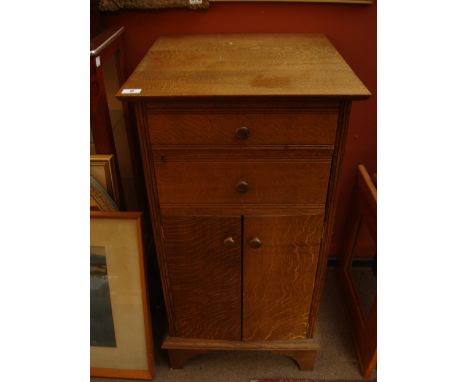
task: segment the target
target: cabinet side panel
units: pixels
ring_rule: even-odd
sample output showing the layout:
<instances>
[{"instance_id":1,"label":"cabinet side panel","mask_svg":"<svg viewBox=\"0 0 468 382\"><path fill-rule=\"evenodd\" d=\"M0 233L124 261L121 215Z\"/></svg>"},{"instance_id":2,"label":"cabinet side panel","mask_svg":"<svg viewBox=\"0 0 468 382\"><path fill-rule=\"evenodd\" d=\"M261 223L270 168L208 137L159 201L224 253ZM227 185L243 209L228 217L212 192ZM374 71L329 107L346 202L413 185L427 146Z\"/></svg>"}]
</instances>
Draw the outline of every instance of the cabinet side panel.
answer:
<instances>
[{"instance_id":1,"label":"cabinet side panel","mask_svg":"<svg viewBox=\"0 0 468 382\"><path fill-rule=\"evenodd\" d=\"M341 174L345 148L351 104L350 100L341 102L335 145L335 149L330 174L330 179L328 187L326 208L323 227L322 240L316 275L316 284L313 295L311 307L308 337L311 338L314 336L317 325L317 320L320 300L325 279L325 274L330 245L332 238L336 211L337 203L337 196L338 184Z\"/></svg>"},{"instance_id":2,"label":"cabinet side panel","mask_svg":"<svg viewBox=\"0 0 468 382\"><path fill-rule=\"evenodd\" d=\"M310 305L311 303L323 222L323 214L311 216L245 217L244 234L243 322L243 340L282 340L306 338L308 329ZM251 239L259 238L262 244L259 248L252 248Z\"/></svg>"},{"instance_id":3,"label":"cabinet side panel","mask_svg":"<svg viewBox=\"0 0 468 382\"><path fill-rule=\"evenodd\" d=\"M189 338L235 340L240 340L241 334L241 222L240 217L221 217L165 216L162 220L170 288L175 310L175 327L177 336ZM233 238L227 248L223 242L228 238Z\"/></svg>"}]
</instances>

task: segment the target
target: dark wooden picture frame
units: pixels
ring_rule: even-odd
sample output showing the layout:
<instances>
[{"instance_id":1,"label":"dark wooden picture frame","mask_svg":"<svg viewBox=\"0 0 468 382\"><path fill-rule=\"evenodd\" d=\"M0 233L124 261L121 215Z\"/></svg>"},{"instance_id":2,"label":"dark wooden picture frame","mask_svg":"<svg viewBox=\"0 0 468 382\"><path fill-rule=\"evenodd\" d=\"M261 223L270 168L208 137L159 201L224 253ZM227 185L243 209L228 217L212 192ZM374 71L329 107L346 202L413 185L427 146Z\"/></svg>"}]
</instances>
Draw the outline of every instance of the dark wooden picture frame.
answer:
<instances>
[{"instance_id":1,"label":"dark wooden picture frame","mask_svg":"<svg viewBox=\"0 0 468 382\"><path fill-rule=\"evenodd\" d=\"M358 242L358 235L362 226L366 225L373 243L377 245L377 191L376 187L364 166L359 164L352 203L353 207L348 217L348 228L340 258L338 260L337 272L343 296L347 306L352 326L354 341L360 367L364 378L369 378L377 362L377 293L373 299L369 312L365 311L360 301L357 289L352 277L351 270L354 252Z\"/></svg>"}]
</instances>

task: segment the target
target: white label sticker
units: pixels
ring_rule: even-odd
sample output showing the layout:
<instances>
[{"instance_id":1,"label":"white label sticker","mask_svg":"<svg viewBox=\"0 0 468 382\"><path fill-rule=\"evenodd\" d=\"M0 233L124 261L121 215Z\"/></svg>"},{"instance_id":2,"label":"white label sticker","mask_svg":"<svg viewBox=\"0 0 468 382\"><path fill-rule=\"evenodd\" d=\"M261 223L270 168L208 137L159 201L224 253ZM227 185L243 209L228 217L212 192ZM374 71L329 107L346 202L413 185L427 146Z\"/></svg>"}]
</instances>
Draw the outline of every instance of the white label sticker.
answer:
<instances>
[{"instance_id":1,"label":"white label sticker","mask_svg":"<svg viewBox=\"0 0 468 382\"><path fill-rule=\"evenodd\" d=\"M128 89L124 89L120 92L123 94L137 94L141 93L142 88L136 88L130 89L130 88Z\"/></svg>"},{"instance_id":2,"label":"white label sticker","mask_svg":"<svg viewBox=\"0 0 468 382\"><path fill-rule=\"evenodd\" d=\"M192 5L197 5L202 4L202 0L191 0L188 2Z\"/></svg>"},{"instance_id":3,"label":"white label sticker","mask_svg":"<svg viewBox=\"0 0 468 382\"><path fill-rule=\"evenodd\" d=\"M96 67L99 67L101 64L100 60L100 56L97 56L95 60L96 64Z\"/></svg>"}]
</instances>

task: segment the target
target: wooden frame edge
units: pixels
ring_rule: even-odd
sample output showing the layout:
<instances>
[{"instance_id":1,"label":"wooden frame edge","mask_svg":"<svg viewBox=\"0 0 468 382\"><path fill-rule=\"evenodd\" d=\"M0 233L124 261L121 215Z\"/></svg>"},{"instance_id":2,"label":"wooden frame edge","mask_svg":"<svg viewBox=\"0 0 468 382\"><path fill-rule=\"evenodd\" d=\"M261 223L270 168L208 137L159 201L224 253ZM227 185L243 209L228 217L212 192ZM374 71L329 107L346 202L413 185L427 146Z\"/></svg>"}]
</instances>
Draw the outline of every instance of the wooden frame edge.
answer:
<instances>
[{"instance_id":1,"label":"wooden frame edge","mask_svg":"<svg viewBox=\"0 0 468 382\"><path fill-rule=\"evenodd\" d=\"M118 378L133 379L137 379L152 380L155 374L148 371L142 370L122 369L100 368L91 368L90 375L92 377L101 377Z\"/></svg>"},{"instance_id":2,"label":"wooden frame edge","mask_svg":"<svg viewBox=\"0 0 468 382\"><path fill-rule=\"evenodd\" d=\"M140 278L140 286L142 295L144 328L145 334L146 347L148 370L133 370L106 368L99 368L91 367L91 376L108 377L135 379L143 379L152 380L155 374L154 357L154 351L151 316L149 305L149 295L147 285L147 274L145 264L145 259L142 226L142 212L130 212L118 211L116 212L90 211L90 219L121 219L134 220L137 228L138 244L138 258Z\"/></svg>"},{"instance_id":3,"label":"wooden frame edge","mask_svg":"<svg viewBox=\"0 0 468 382\"><path fill-rule=\"evenodd\" d=\"M105 187L109 194L114 200L116 204L120 207L121 204L119 190L119 182L117 174L116 161L116 154L90 154L90 166L103 166L106 175L106 179L108 178L111 186L110 190L108 183Z\"/></svg>"},{"instance_id":4,"label":"wooden frame edge","mask_svg":"<svg viewBox=\"0 0 468 382\"><path fill-rule=\"evenodd\" d=\"M351 267L354 250L362 224L367 221L367 225L370 234L377 244L376 218L377 214L377 188L363 165L358 165L352 196L354 202L348 214L349 227L344 238L344 244L337 263L337 270L336 274L340 288L340 292L343 297L346 309L346 313L350 320L352 329L353 342L361 372L364 378L369 378L377 363L376 336L374 339L366 334L370 330L376 331L377 319L377 295L374 296L370 310L367 314L363 311L351 272ZM374 227L369 226L369 221ZM368 357L368 361L362 358Z\"/></svg>"}]
</instances>

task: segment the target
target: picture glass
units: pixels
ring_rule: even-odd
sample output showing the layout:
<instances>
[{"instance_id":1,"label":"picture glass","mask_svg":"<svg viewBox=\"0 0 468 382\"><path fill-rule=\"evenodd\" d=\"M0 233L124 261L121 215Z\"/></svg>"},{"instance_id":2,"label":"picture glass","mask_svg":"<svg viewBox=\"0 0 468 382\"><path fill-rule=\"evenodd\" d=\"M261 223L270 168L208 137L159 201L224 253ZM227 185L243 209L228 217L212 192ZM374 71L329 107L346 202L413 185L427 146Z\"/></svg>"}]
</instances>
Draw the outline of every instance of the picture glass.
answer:
<instances>
[{"instance_id":1,"label":"picture glass","mask_svg":"<svg viewBox=\"0 0 468 382\"><path fill-rule=\"evenodd\" d=\"M90 257L90 322L91 346L108 347L116 347L116 342L109 286L108 280L107 265L104 247L95 247L91 246Z\"/></svg>"},{"instance_id":2,"label":"picture glass","mask_svg":"<svg viewBox=\"0 0 468 382\"><path fill-rule=\"evenodd\" d=\"M91 218L90 229L90 263L91 267L90 276L90 324L91 328L90 365L93 373L100 375L96 370L126 370L130 372L135 371L148 373L151 367L149 359L149 336L145 324L147 318L144 305L145 297L145 292L141 277L144 273L143 266L140 229L137 218L138 214L122 212L103 215L110 216L124 216L120 218ZM95 212L91 214L98 216L103 214ZM126 218L130 215L136 218Z\"/></svg>"}]
</instances>

